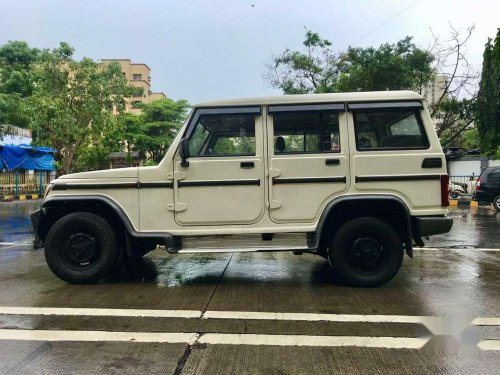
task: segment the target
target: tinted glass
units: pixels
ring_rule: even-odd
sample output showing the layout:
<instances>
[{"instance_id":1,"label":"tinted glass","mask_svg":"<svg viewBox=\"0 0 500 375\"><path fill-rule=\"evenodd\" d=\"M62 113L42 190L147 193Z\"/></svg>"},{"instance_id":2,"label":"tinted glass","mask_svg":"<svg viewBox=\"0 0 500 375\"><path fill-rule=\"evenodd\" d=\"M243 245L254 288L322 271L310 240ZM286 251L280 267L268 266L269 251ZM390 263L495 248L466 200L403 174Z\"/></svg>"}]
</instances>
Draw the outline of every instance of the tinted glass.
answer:
<instances>
[{"instance_id":1,"label":"tinted glass","mask_svg":"<svg viewBox=\"0 0 500 375\"><path fill-rule=\"evenodd\" d=\"M255 155L255 115L251 114L222 114L218 115L204 115L200 116L190 137L189 142L190 156L213 156L236 155Z\"/></svg>"},{"instance_id":2,"label":"tinted glass","mask_svg":"<svg viewBox=\"0 0 500 375\"><path fill-rule=\"evenodd\" d=\"M357 149L361 151L368 150L414 149L425 149L429 147L429 143L422 124L418 110L413 109L409 110L405 109L398 110L390 109L392 110L360 111L356 111L354 115L356 139Z\"/></svg>"},{"instance_id":3,"label":"tinted glass","mask_svg":"<svg viewBox=\"0 0 500 375\"><path fill-rule=\"evenodd\" d=\"M310 111L306 112L287 112L273 113L274 135L274 154L309 153L334 152L340 152L340 142L338 113L333 111Z\"/></svg>"}]
</instances>

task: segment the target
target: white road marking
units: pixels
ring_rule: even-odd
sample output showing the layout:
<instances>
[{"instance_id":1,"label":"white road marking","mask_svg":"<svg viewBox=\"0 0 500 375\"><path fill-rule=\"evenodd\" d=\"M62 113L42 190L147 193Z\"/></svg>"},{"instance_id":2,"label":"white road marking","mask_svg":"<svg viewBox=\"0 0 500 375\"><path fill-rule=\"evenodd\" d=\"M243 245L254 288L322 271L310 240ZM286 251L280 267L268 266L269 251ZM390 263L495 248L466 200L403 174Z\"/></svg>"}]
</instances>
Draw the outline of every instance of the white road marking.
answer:
<instances>
[{"instance_id":1,"label":"white road marking","mask_svg":"<svg viewBox=\"0 0 500 375\"><path fill-rule=\"evenodd\" d=\"M63 342L67 341L78 342L120 342L143 343L186 343L191 345L196 343L218 345L247 345L270 346L299 346L332 347L344 346L378 348L399 349L420 349L428 342L429 338L387 337L339 336L278 335L256 334L232 334L210 333L201 335L197 333L174 333L140 332L87 331L48 330L0 329L0 340L39 341ZM500 351L500 340L483 340L477 344L481 350L490 351Z\"/></svg>"},{"instance_id":2,"label":"white road marking","mask_svg":"<svg viewBox=\"0 0 500 375\"><path fill-rule=\"evenodd\" d=\"M134 332L92 331L46 330L34 330L0 329L0 340L41 341L110 342L167 343L184 343L193 344L197 342L204 344L237 345L292 346L317 346L325 347L348 346L381 348L402 349L418 349L424 346L429 338L374 337L336 336L275 335L255 334L226 334L212 333L201 335L194 333L156 333Z\"/></svg>"},{"instance_id":3,"label":"white road marking","mask_svg":"<svg viewBox=\"0 0 500 375\"><path fill-rule=\"evenodd\" d=\"M52 315L75 316L100 316L143 317L170 318L200 318L202 314L201 311L189 310L152 310L130 309L118 309L96 308L67 308L45 307L0 307L0 314L11 315Z\"/></svg>"},{"instance_id":4,"label":"white road marking","mask_svg":"<svg viewBox=\"0 0 500 375\"><path fill-rule=\"evenodd\" d=\"M434 317L416 316L388 315L365 315L343 314L302 313L287 313L265 312L226 311L208 311L203 314L202 318L207 319L242 319L265 320L305 321L320 321L343 322L355 322L396 323L421 323L428 319Z\"/></svg>"},{"instance_id":5,"label":"white road marking","mask_svg":"<svg viewBox=\"0 0 500 375\"><path fill-rule=\"evenodd\" d=\"M481 350L490 351L500 351L500 340L482 340L484 341L480 341L477 345Z\"/></svg>"},{"instance_id":6,"label":"white road marking","mask_svg":"<svg viewBox=\"0 0 500 375\"><path fill-rule=\"evenodd\" d=\"M472 321L471 325L480 326L500 326L500 318L477 318Z\"/></svg>"},{"instance_id":7,"label":"white road marking","mask_svg":"<svg viewBox=\"0 0 500 375\"><path fill-rule=\"evenodd\" d=\"M500 252L500 248L448 248L444 247L440 248L430 247L418 248L420 247L416 247L412 249L415 251L453 251L458 252L466 250L478 251L485 252Z\"/></svg>"},{"instance_id":8,"label":"white road marking","mask_svg":"<svg viewBox=\"0 0 500 375\"><path fill-rule=\"evenodd\" d=\"M283 346L316 346L327 347L348 346L397 349L421 349L430 338L413 338L391 337L367 337L345 336L317 336L295 335L276 335L254 334L227 334L209 333L201 336L198 340L199 343L206 344L238 345Z\"/></svg>"},{"instance_id":9,"label":"white road marking","mask_svg":"<svg viewBox=\"0 0 500 375\"><path fill-rule=\"evenodd\" d=\"M0 329L0 340L44 341L89 341L93 342L114 341L141 342L170 343L194 343L199 335L195 333L159 333L129 332L92 331L45 330L29 330L7 329Z\"/></svg>"},{"instance_id":10,"label":"white road marking","mask_svg":"<svg viewBox=\"0 0 500 375\"><path fill-rule=\"evenodd\" d=\"M318 313L293 313L271 312L243 311L206 311L205 313L195 310L153 310L131 309L91 308L37 307L22 307L0 306L0 315L46 315L69 316L86 316L95 317L99 316L128 317L176 318L185 318L194 319L199 318L206 319L259 320L304 321L355 322L386 323L401 323L416 324L420 323L425 324L437 319L443 320L443 317L431 316L389 315L334 314ZM472 320L471 325L482 326L486 325L491 326L500 326L500 318L491 318L485 317Z\"/></svg>"},{"instance_id":11,"label":"white road marking","mask_svg":"<svg viewBox=\"0 0 500 375\"><path fill-rule=\"evenodd\" d=\"M9 246L17 244L14 242L0 242L0 246Z\"/></svg>"}]
</instances>

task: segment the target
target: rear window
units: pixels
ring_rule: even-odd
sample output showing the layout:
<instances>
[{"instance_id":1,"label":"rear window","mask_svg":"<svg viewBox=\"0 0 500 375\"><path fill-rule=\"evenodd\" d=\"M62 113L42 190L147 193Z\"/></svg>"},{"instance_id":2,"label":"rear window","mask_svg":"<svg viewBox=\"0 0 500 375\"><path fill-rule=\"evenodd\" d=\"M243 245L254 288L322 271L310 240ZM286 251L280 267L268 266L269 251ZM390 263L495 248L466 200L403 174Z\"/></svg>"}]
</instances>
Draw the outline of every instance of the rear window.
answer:
<instances>
[{"instance_id":1,"label":"rear window","mask_svg":"<svg viewBox=\"0 0 500 375\"><path fill-rule=\"evenodd\" d=\"M429 142L422 123L418 109L400 108L402 109L391 108L389 109L383 109L356 111L354 113L354 118L357 150L361 151L380 150L429 149Z\"/></svg>"}]
</instances>

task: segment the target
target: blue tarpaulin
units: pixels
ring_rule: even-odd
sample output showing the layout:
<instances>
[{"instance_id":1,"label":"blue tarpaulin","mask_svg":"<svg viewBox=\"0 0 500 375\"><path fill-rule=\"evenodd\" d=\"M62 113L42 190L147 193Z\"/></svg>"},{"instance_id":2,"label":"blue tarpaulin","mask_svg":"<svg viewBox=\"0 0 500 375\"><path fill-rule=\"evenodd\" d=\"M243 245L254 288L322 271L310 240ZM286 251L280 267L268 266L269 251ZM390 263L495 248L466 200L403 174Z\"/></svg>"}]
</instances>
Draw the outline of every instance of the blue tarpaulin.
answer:
<instances>
[{"instance_id":1,"label":"blue tarpaulin","mask_svg":"<svg viewBox=\"0 0 500 375\"><path fill-rule=\"evenodd\" d=\"M49 147L34 147L30 145L21 144L23 145L0 145L0 171L4 169L11 171L17 169L50 171L55 170L54 154L55 150Z\"/></svg>"}]
</instances>

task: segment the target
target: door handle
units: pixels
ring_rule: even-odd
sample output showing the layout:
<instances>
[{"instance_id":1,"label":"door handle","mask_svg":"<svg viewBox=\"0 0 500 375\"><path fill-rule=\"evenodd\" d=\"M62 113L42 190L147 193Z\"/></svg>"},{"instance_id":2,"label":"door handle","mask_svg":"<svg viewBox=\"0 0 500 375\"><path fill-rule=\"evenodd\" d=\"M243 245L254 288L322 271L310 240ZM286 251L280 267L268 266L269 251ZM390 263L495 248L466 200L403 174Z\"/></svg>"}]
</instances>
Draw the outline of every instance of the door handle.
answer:
<instances>
[{"instance_id":1,"label":"door handle","mask_svg":"<svg viewBox=\"0 0 500 375\"><path fill-rule=\"evenodd\" d=\"M340 159L334 158L336 159L326 159L325 162L326 165L340 165Z\"/></svg>"},{"instance_id":2,"label":"door handle","mask_svg":"<svg viewBox=\"0 0 500 375\"><path fill-rule=\"evenodd\" d=\"M441 168L442 166L442 159L440 158L425 158L422 163L421 167L424 168Z\"/></svg>"},{"instance_id":3,"label":"door handle","mask_svg":"<svg viewBox=\"0 0 500 375\"><path fill-rule=\"evenodd\" d=\"M254 168L254 162L252 161L248 162L241 162L240 165L241 168Z\"/></svg>"}]
</instances>

